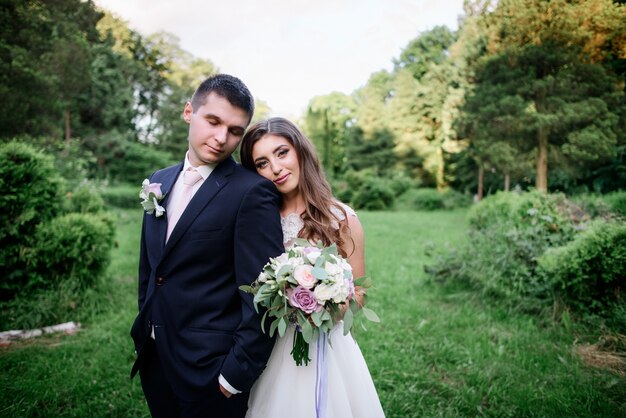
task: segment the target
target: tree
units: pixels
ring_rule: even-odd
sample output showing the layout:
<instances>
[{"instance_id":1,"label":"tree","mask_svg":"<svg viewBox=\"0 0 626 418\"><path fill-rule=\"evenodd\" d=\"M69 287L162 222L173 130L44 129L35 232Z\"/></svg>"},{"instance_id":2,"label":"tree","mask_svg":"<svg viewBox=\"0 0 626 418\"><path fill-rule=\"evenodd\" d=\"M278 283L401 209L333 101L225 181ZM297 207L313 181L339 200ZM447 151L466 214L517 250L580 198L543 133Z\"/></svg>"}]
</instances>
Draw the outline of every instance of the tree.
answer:
<instances>
[{"instance_id":1,"label":"tree","mask_svg":"<svg viewBox=\"0 0 626 418\"><path fill-rule=\"evenodd\" d=\"M616 79L602 65L581 63L573 52L558 45L529 45L518 51L489 57L479 69L476 76L478 81L472 96L468 101L466 112L474 116L480 133L491 142L505 141L519 153L536 156L536 188L545 192L548 187L548 154L553 153L552 161L575 177L578 170L569 168L595 164L609 159L614 155L616 140L617 115L614 110L619 101ZM513 151L510 157L503 161L520 161Z\"/></svg>"},{"instance_id":2,"label":"tree","mask_svg":"<svg viewBox=\"0 0 626 418\"><path fill-rule=\"evenodd\" d=\"M347 166L346 146L354 123L356 105L353 97L338 92L334 92L324 96L317 96L310 100L304 119L304 129L319 151L321 161L327 174L332 177L344 172Z\"/></svg>"},{"instance_id":3,"label":"tree","mask_svg":"<svg viewBox=\"0 0 626 418\"><path fill-rule=\"evenodd\" d=\"M394 59L395 70L404 69L409 71L416 80L420 80L429 70L431 66L446 62L448 58L448 50L454 39L454 34L446 26L437 26L432 29L421 34L409 43L402 51L398 59Z\"/></svg>"}]
</instances>

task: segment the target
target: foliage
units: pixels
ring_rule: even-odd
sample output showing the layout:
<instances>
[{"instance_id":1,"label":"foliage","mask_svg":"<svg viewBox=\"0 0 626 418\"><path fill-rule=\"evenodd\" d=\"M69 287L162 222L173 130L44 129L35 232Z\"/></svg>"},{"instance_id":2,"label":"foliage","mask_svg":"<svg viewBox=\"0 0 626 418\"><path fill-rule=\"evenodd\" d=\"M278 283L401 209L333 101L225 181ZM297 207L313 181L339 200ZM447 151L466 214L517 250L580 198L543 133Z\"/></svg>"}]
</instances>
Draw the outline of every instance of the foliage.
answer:
<instances>
[{"instance_id":1,"label":"foliage","mask_svg":"<svg viewBox=\"0 0 626 418\"><path fill-rule=\"evenodd\" d=\"M316 97L310 100L305 116L303 128L318 150L321 162L329 177L335 177L345 171L348 163L346 152L347 143L350 137L350 129L353 122L356 105L353 97L336 92L327 95Z\"/></svg>"},{"instance_id":2,"label":"foliage","mask_svg":"<svg viewBox=\"0 0 626 418\"><path fill-rule=\"evenodd\" d=\"M119 208L132 209L139 209L139 195L140 185L121 184L114 186L109 186L104 188L100 191L100 195L107 206L108 205Z\"/></svg>"},{"instance_id":3,"label":"foliage","mask_svg":"<svg viewBox=\"0 0 626 418\"><path fill-rule=\"evenodd\" d=\"M603 200L607 203L613 213L626 217L626 191L615 191L603 196Z\"/></svg>"},{"instance_id":4,"label":"foliage","mask_svg":"<svg viewBox=\"0 0 626 418\"><path fill-rule=\"evenodd\" d=\"M625 302L623 293L626 288L626 276L624 270L626 263L626 225L619 223L597 221L566 245L546 251L538 260L541 273L548 277L555 284L559 297L563 298L565 303L579 311L596 313L601 312L614 304L621 304Z\"/></svg>"},{"instance_id":5,"label":"foliage","mask_svg":"<svg viewBox=\"0 0 626 418\"><path fill-rule=\"evenodd\" d=\"M395 199L395 195L390 185L390 180L374 176L371 170L362 170L360 171L347 171L340 181L336 181L334 185L334 193L339 200L350 205L356 209L381 210L391 207Z\"/></svg>"},{"instance_id":6,"label":"foliage","mask_svg":"<svg viewBox=\"0 0 626 418\"><path fill-rule=\"evenodd\" d=\"M459 192L452 189L447 189L442 193L443 203L443 207L446 209L466 208L472 204L472 198L470 195Z\"/></svg>"},{"instance_id":7,"label":"foliage","mask_svg":"<svg viewBox=\"0 0 626 418\"><path fill-rule=\"evenodd\" d=\"M135 141L127 135L112 130L108 134L94 137L88 137L85 141L86 145L97 158L97 165L92 173L97 176L117 182L126 182L140 184L143 179L149 177L155 170L172 164L174 160L168 153L149 144L145 144Z\"/></svg>"},{"instance_id":8,"label":"foliage","mask_svg":"<svg viewBox=\"0 0 626 418\"><path fill-rule=\"evenodd\" d=\"M0 284L0 301L10 298L24 286L28 280L28 275L23 257L23 252L34 233L38 223L49 220L59 213L61 206L62 180L55 169L51 158L27 145L15 141L0 145L0 200L0 244L2 248L0 255L0 263L4 271L4 277Z\"/></svg>"},{"instance_id":9,"label":"foliage","mask_svg":"<svg viewBox=\"0 0 626 418\"><path fill-rule=\"evenodd\" d=\"M432 188L411 188L399 196L396 202L395 208L401 210L423 210L430 211L442 209L453 209L466 207L471 204L471 197L450 189L443 192L440 192Z\"/></svg>"},{"instance_id":10,"label":"foliage","mask_svg":"<svg viewBox=\"0 0 626 418\"><path fill-rule=\"evenodd\" d=\"M66 194L66 203L65 212L70 213L99 213L104 211L105 205L104 201L100 194L95 189L95 185L88 183L82 184L72 191Z\"/></svg>"},{"instance_id":11,"label":"foliage","mask_svg":"<svg viewBox=\"0 0 626 418\"><path fill-rule=\"evenodd\" d=\"M571 197L571 200L578 205L581 209L583 211L593 218L597 218L626 217L626 191L616 191L603 195L587 193L576 195Z\"/></svg>"},{"instance_id":12,"label":"foliage","mask_svg":"<svg viewBox=\"0 0 626 418\"><path fill-rule=\"evenodd\" d=\"M566 199L561 195L546 195L535 191L522 194L500 192L488 197L470 209L468 220L469 226L467 243L444 255L433 265L428 267L428 273L443 280L461 281L489 295L504 299L507 303L525 309L536 310L550 306L552 294L552 283L544 276L537 275L537 260L547 249L564 245L574 237L575 229L571 219Z\"/></svg>"},{"instance_id":13,"label":"foliage","mask_svg":"<svg viewBox=\"0 0 626 418\"><path fill-rule=\"evenodd\" d=\"M406 210L426 210L426 211L443 209L444 206L442 194L435 189L431 188L421 188L419 189L410 189L403 194L397 199L396 208Z\"/></svg>"},{"instance_id":14,"label":"foliage","mask_svg":"<svg viewBox=\"0 0 626 418\"><path fill-rule=\"evenodd\" d=\"M113 221L108 215L87 213L70 213L39 224L35 232L33 247L26 257L30 268L30 275L27 290L56 287L60 282L67 280L75 280L82 289L91 287L105 271L110 261L110 252L112 247L115 230Z\"/></svg>"}]
</instances>

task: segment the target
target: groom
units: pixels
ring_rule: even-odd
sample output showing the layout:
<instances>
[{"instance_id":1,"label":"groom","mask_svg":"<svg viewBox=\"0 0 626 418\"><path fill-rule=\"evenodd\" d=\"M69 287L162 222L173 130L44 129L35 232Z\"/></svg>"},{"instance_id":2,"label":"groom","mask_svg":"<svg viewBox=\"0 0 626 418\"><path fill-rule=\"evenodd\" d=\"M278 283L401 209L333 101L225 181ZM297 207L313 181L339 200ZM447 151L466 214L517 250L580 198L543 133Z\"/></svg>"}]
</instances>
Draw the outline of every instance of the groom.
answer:
<instances>
[{"instance_id":1,"label":"groom","mask_svg":"<svg viewBox=\"0 0 626 418\"><path fill-rule=\"evenodd\" d=\"M244 417L247 407L248 391L264 368L273 346L273 340L261 331L260 316L255 312L251 296L238 290L238 286L250 283L258 276L267 260L284 251L278 208L279 198L274 185L260 176L241 167L231 157L252 117L255 103L247 87L237 78L222 73L204 80L184 108L183 117L189 126L187 155L182 163L154 172L149 181L160 184L164 197L159 204L165 208L164 216L144 215L141 237L138 298L139 312L131 331L138 356L131 373L131 378L139 371L142 386L152 417Z\"/></svg>"}]
</instances>

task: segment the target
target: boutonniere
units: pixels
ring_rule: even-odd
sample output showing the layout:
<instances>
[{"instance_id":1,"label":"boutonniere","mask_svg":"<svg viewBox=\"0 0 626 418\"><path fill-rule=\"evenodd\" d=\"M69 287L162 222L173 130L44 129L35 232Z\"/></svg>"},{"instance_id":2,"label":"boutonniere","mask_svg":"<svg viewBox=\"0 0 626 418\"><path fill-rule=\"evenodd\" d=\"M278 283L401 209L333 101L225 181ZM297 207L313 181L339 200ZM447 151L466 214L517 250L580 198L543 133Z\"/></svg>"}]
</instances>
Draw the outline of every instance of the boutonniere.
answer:
<instances>
[{"instance_id":1,"label":"boutonniere","mask_svg":"<svg viewBox=\"0 0 626 418\"><path fill-rule=\"evenodd\" d=\"M158 204L165 197L161 190L161 183L150 183L148 179L145 179L142 184L142 188L139 194L139 196L142 200L141 204L145 211L149 214L155 213L155 216L158 217L162 216L166 209Z\"/></svg>"}]
</instances>

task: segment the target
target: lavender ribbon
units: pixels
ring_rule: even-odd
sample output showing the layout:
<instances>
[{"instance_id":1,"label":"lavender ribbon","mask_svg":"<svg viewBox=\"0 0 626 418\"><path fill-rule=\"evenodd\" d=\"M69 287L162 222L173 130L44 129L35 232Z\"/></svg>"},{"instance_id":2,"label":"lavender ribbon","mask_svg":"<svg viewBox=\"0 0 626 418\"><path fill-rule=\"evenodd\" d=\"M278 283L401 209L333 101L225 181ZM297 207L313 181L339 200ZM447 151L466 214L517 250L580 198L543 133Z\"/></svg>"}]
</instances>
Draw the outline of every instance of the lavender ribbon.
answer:
<instances>
[{"instance_id":1,"label":"lavender ribbon","mask_svg":"<svg viewBox=\"0 0 626 418\"><path fill-rule=\"evenodd\" d=\"M320 336L317 340L317 350L316 373L316 386L315 384L316 395L315 399L316 415L317 418L324 418L326 414L327 398L328 371L327 358L327 334L324 332L320 332Z\"/></svg>"}]
</instances>

